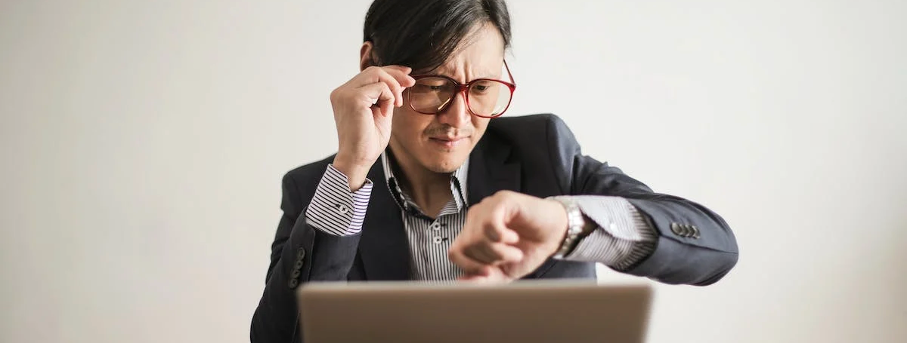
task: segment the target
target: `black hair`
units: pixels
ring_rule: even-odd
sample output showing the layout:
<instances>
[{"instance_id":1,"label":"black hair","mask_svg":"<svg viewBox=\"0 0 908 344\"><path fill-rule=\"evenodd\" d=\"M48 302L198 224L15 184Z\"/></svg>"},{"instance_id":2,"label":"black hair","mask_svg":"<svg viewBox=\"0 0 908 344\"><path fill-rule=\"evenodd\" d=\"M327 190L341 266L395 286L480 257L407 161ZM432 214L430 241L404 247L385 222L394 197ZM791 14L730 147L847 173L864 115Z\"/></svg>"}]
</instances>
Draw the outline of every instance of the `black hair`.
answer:
<instances>
[{"instance_id":1,"label":"black hair","mask_svg":"<svg viewBox=\"0 0 908 344\"><path fill-rule=\"evenodd\" d=\"M478 24L488 23L497 28L503 39L505 49L509 48L511 39L510 17L504 0L374 0L366 15L364 27L364 41L369 41L373 43L371 65L402 65L411 67L415 71L428 71L439 67L462 46L463 40L468 40Z\"/></svg>"}]
</instances>

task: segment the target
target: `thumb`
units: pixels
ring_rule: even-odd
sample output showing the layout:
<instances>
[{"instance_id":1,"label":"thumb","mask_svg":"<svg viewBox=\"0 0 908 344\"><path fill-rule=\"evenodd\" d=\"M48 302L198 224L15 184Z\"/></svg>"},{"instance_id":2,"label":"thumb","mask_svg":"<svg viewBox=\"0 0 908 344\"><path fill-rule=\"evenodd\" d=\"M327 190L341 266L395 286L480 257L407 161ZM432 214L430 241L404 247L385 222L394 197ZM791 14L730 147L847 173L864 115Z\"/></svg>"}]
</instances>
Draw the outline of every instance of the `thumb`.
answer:
<instances>
[{"instance_id":1,"label":"thumb","mask_svg":"<svg viewBox=\"0 0 908 344\"><path fill-rule=\"evenodd\" d=\"M393 109L395 101L395 96L384 82L377 82L360 87L364 95L365 95L369 102L368 106L370 106L373 110L380 109L380 115L389 116Z\"/></svg>"}]
</instances>

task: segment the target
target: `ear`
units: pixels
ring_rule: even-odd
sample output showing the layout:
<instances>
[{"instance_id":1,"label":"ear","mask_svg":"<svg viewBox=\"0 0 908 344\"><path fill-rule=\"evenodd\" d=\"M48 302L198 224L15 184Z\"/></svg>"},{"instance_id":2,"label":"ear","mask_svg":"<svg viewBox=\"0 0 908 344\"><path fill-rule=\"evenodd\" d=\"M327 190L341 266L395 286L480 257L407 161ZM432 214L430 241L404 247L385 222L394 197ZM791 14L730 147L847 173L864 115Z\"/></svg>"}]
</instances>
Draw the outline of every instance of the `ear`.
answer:
<instances>
[{"instance_id":1,"label":"ear","mask_svg":"<svg viewBox=\"0 0 908 344\"><path fill-rule=\"evenodd\" d=\"M360 70L362 71L369 67L373 65L372 56L373 44L369 41L365 41L361 48Z\"/></svg>"}]
</instances>

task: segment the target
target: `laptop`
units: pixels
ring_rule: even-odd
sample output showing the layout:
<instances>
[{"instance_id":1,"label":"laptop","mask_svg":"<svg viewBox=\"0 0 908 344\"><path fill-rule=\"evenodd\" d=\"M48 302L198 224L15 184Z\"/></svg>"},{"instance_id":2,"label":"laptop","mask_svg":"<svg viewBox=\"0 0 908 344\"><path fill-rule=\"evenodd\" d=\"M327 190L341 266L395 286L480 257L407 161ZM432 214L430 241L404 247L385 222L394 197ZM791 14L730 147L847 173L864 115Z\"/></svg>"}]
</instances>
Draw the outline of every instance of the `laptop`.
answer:
<instances>
[{"instance_id":1,"label":"laptop","mask_svg":"<svg viewBox=\"0 0 908 344\"><path fill-rule=\"evenodd\" d=\"M488 285L447 282L385 282L309 283L298 290L298 305L301 312L300 324L305 342L640 342L645 341L653 291L649 284L598 285L595 281L551 280L547 281L522 281L501 285Z\"/></svg>"}]
</instances>

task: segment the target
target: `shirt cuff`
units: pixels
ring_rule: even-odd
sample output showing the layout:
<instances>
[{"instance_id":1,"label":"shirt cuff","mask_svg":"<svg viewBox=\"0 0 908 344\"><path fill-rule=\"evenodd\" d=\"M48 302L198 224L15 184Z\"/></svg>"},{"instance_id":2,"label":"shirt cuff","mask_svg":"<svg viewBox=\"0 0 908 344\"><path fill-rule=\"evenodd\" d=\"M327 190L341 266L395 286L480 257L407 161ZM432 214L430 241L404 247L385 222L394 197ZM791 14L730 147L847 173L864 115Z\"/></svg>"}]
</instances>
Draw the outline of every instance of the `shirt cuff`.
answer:
<instances>
[{"instance_id":1,"label":"shirt cuff","mask_svg":"<svg viewBox=\"0 0 908 344\"><path fill-rule=\"evenodd\" d=\"M349 189L348 177L329 164L306 211L306 219L309 224L321 231L336 236L348 236L357 234L361 231L373 185L372 181L367 178L364 184L359 190L352 192Z\"/></svg>"},{"instance_id":2,"label":"shirt cuff","mask_svg":"<svg viewBox=\"0 0 908 344\"><path fill-rule=\"evenodd\" d=\"M584 215L595 222L597 226L589 235L581 240L572 252L565 256L564 260L600 262L616 270L622 271L630 267L647 257L654 251L657 238L655 231L646 223L637 209L624 198L608 196L570 196L578 205Z\"/></svg>"}]
</instances>

